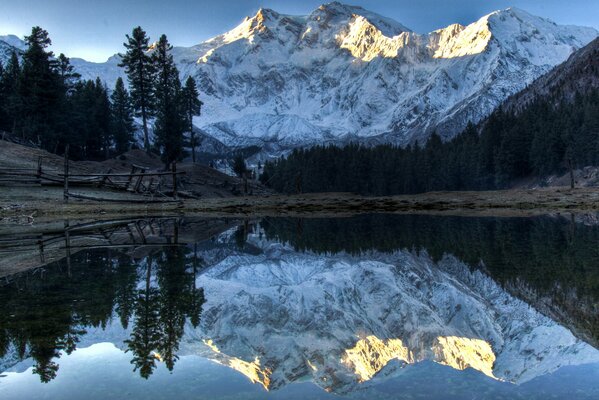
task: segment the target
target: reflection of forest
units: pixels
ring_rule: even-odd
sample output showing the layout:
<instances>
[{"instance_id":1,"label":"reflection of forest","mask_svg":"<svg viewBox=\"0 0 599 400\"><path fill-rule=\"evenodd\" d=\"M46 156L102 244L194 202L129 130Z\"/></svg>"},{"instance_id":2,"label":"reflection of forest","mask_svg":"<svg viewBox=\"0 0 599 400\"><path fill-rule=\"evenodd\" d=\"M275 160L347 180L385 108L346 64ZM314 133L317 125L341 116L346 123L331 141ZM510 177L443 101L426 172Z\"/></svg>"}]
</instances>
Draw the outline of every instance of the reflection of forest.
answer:
<instances>
[{"instance_id":1,"label":"reflection of forest","mask_svg":"<svg viewBox=\"0 0 599 400\"><path fill-rule=\"evenodd\" d=\"M132 363L142 377L148 378L152 373L159 358L171 371L177 359L177 351L186 321L190 321L193 326L198 326L204 298L203 289L194 287L196 274L202 267L202 260L189 247L173 246L154 251L139 261L119 253L113 253L109 250L84 250L71 257L70 269L65 259L39 271L38 276L27 274L16 279L0 289L0 357L4 356L12 345L20 358L32 357L35 363L33 372L40 376L41 382L48 382L56 376L59 366L55 359L63 352L69 354L74 351L81 335L85 334L88 327L104 327L116 314L125 329L132 322L132 333L127 343L128 349L132 354Z\"/></svg>"},{"instance_id":2,"label":"reflection of forest","mask_svg":"<svg viewBox=\"0 0 599 400\"><path fill-rule=\"evenodd\" d=\"M599 226L576 223L566 218L541 217L535 218L478 218L417 215L373 215L341 219L319 219L265 218L261 224L268 239L288 242L298 250L321 253L336 252L360 253L373 250L388 252L398 249L425 250L436 260L445 254L452 254L471 266L484 268L487 273L513 293L545 314L566 326L582 339L596 346L599 344Z\"/></svg>"},{"instance_id":3,"label":"reflection of forest","mask_svg":"<svg viewBox=\"0 0 599 400\"><path fill-rule=\"evenodd\" d=\"M111 320L118 318L122 326L132 332L126 344L134 368L144 378L151 376L160 359L169 370L173 370L186 322L198 327L204 298L203 289L195 287L196 277L204 267L202 259L203 241L231 226L231 222L223 220L183 220L162 230L168 235L159 234L161 247L142 245L119 251L109 248L85 249L36 271L15 276L0 289L0 358L15 349L19 358L33 357L35 371L45 383L56 377L60 353L71 354L88 328L106 327ZM480 267L517 296L572 330L578 336L596 346L599 341L599 227L573 223L563 218L478 218L396 215L375 215L340 219L310 219L266 218L260 222L261 229L247 222L238 226L229 240L235 244L235 251L253 254L261 251L247 237L252 233L265 234L267 239L288 242L298 250L324 253L347 252L355 255L370 251L390 252L399 249L426 250L435 260L448 253L475 267ZM221 257L230 254L232 247L219 250ZM174 245L178 243L199 243L193 247Z\"/></svg>"}]
</instances>

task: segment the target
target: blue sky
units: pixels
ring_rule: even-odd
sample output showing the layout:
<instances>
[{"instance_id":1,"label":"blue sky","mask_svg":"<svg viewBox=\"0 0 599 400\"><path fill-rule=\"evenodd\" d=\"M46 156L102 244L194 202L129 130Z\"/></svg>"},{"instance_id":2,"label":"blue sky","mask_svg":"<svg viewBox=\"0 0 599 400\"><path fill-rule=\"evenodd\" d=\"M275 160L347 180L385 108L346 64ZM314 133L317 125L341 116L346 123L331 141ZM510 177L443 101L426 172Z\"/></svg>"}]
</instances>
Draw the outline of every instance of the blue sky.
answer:
<instances>
[{"instance_id":1,"label":"blue sky","mask_svg":"<svg viewBox=\"0 0 599 400\"><path fill-rule=\"evenodd\" d=\"M63 52L71 57L81 57L93 61L102 61L122 48L123 37L135 26L140 25L145 28L153 39L165 32L174 45L189 46L226 31L237 25L246 15L252 15L261 7L271 8L282 13L295 14L307 14L325 1L319 0L109 0L0 0L0 34L14 34L21 36L27 34L33 25L39 25L48 30L54 44L52 49L56 52ZM346 0L348 4L359 5L370 10L395 19L414 30L423 33L457 22L467 24L492 11L513 6L517 6L534 14L552 19L559 23L592 26L599 29L599 0L371 0Z\"/></svg>"}]
</instances>

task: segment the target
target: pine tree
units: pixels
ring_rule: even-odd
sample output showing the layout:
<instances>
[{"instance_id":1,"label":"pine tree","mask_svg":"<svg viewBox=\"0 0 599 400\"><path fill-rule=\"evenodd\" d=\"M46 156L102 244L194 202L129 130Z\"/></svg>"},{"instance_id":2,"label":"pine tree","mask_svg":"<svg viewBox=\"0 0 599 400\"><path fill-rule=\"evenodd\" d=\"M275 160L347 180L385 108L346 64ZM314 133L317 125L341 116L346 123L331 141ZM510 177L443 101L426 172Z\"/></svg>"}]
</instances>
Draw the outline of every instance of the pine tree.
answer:
<instances>
[{"instance_id":1,"label":"pine tree","mask_svg":"<svg viewBox=\"0 0 599 400\"><path fill-rule=\"evenodd\" d=\"M190 76L189 76L184 86L182 94L185 113L186 120L185 121L186 127L190 133L190 145L192 152L192 161L196 163L196 155L195 148L200 145L197 141L193 127L193 116L199 116L201 113L201 109L203 102L199 100L199 93L198 93L195 80Z\"/></svg>"},{"instance_id":2,"label":"pine tree","mask_svg":"<svg viewBox=\"0 0 599 400\"><path fill-rule=\"evenodd\" d=\"M94 114L96 134L100 139L101 149L101 155L98 156L109 159L112 140L111 131L111 106L107 89L98 76L95 82L94 95L95 99L94 110Z\"/></svg>"},{"instance_id":3,"label":"pine tree","mask_svg":"<svg viewBox=\"0 0 599 400\"><path fill-rule=\"evenodd\" d=\"M7 126L8 126L9 116L6 112L6 101L7 95L5 87L6 83L4 79L4 66L2 62L0 62L0 130L6 130Z\"/></svg>"},{"instance_id":4,"label":"pine tree","mask_svg":"<svg viewBox=\"0 0 599 400\"><path fill-rule=\"evenodd\" d=\"M131 104L130 97L124 85L122 78L118 77L115 88L111 96L112 105L111 108L111 115L112 119L111 124L112 136L113 136L117 153L121 154L127 151L133 141L133 135L135 131L132 108Z\"/></svg>"},{"instance_id":5,"label":"pine tree","mask_svg":"<svg viewBox=\"0 0 599 400\"><path fill-rule=\"evenodd\" d=\"M140 376L147 380L156 367L156 358L154 354L159 345L161 338L161 330L159 318L159 292L157 288L151 286L151 279L153 264L152 258L148 257L146 268L145 288L138 291L138 297L135 306L135 316L134 325L129 339L125 341L128 347L127 351L131 351L133 355L131 362L134 366L135 371L139 370Z\"/></svg>"},{"instance_id":6,"label":"pine tree","mask_svg":"<svg viewBox=\"0 0 599 400\"><path fill-rule=\"evenodd\" d=\"M156 118L154 126L154 132L156 139L155 145L160 151L162 160L167 168L171 163L183 158L183 137L185 118L182 97L182 90L178 71L174 63L173 57L170 53L172 47L168 41L166 35L162 35L157 43L153 57L156 73L155 89L156 107Z\"/></svg>"},{"instance_id":7,"label":"pine tree","mask_svg":"<svg viewBox=\"0 0 599 400\"><path fill-rule=\"evenodd\" d=\"M78 81L81 76L80 74L74 71L74 67L70 63L70 59L61 53L58 57L55 63L57 71L60 76L64 89L66 93L70 93L74 87L75 83Z\"/></svg>"},{"instance_id":8,"label":"pine tree","mask_svg":"<svg viewBox=\"0 0 599 400\"><path fill-rule=\"evenodd\" d=\"M23 62L19 90L22 103L20 118L20 128L23 137L31 140L40 141L44 148L51 150L55 149L55 144L58 138L53 125L55 118L59 118L57 112L61 94L61 88L58 75L52 67L52 61L53 53L45 50L51 43L48 32L37 26L32 28L31 35L25 37L28 48L23 55Z\"/></svg>"},{"instance_id":9,"label":"pine tree","mask_svg":"<svg viewBox=\"0 0 599 400\"><path fill-rule=\"evenodd\" d=\"M119 66L124 67L129 80L130 94L133 104L137 116L141 116L144 135L144 148L149 152L150 146L148 128L148 121L154 114L154 79L155 73L154 62L148 53L149 47L149 38L144 30L139 26L133 29L132 36L126 35L127 41L124 45L127 50L125 54L121 54L121 62Z\"/></svg>"},{"instance_id":10,"label":"pine tree","mask_svg":"<svg viewBox=\"0 0 599 400\"><path fill-rule=\"evenodd\" d=\"M233 172L238 175L236 176L242 177L247 171L247 169L245 161L242 155L240 154L239 154L235 156L233 163Z\"/></svg>"}]
</instances>

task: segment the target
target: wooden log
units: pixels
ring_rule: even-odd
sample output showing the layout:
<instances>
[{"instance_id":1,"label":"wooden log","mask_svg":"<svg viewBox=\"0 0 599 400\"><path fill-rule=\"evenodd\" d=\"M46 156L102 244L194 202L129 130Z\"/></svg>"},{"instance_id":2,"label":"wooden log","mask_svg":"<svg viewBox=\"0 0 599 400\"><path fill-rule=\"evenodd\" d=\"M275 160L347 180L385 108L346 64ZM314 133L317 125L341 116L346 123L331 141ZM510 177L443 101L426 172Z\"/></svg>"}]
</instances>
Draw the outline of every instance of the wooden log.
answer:
<instances>
[{"instance_id":1,"label":"wooden log","mask_svg":"<svg viewBox=\"0 0 599 400\"><path fill-rule=\"evenodd\" d=\"M106 182L109 178L109 175L112 171L112 169L110 168L107 173L102 178L98 186L98 187L102 187Z\"/></svg>"},{"instance_id":2,"label":"wooden log","mask_svg":"<svg viewBox=\"0 0 599 400\"><path fill-rule=\"evenodd\" d=\"M106 202L129 203L139 204L154 203L174 203L180 201L174 200L162 200L140 199L117 199L103 198L72 193L69 193L69 197L76 198L87 200L99 201Z\"/></svg>"},{"instance_id":3,"label":"wooden log","mask_svg":"<svg viewBox=\"0 0 599 400\"><path fill-rule=\"evenodd\" d=\"M151 177L171 175L173 174L171 170L168 172L146 172L142 173L122 174L124 173L109 174L106 176L111 177ZM76 177L93 177L98 178L103 176L107 174L71 174L69 175L71 178ZM187 173L185 171L176 172L177 175L183 175ZM60 174L56 176L63 177Z\"/></svg>"},{"instance_id":4,"label":"wooden log","mask_svg":"<svg viewBox=\"0 0 599 400\"><path fill-rule=\"evenodd\" d=\"M41 180L33 178L32 179L16 178L0 178L0 182L11 183L36 183L40 184Z\"/></svg>"},{"instance_id":5,"label":"wooden log","mask_svg":"<svg viewBox=\"0 0 599 400\"><path fill-rule=\"evenodd\" d=\"M143 176L139 176L136 183L133 191L135 192L139 192L140 186L143 180ZM141 172L141 174L143 174L145 173L145 169L142 169Z\"/></svg>"},{"instance_id":6,"label":"wooden log","mask_svg":"<svg viewBox=\"0 0 599 400\"><path fill-rule=\"evenodd\" d=\"M0 171L0 176L22 176L37 177L35 170L31 170L31 172L18 172L20 171L10 172Z\"/></svg>"},{"instance_id":7,"label":"wooden log","mask_svg":"<svg viewBox=\"0 0 599 400\"><path fill-rule=\"evenodd\" d=\"M140 227L138 222L136 222L133 224L137 232L141 239L143 244L146 244L147 242L147 241L142 229Z\"/></svg>"},{"instance_id":8,"label":"wooden log","mask_svg":"<svg viewBox=\"0 0 599 400\"><path fill-rule=\"evenodd\" d=\"M134 166L132 166L130 174L128 175L128 179L126 184L125 186L125 190L127 190L132 181L134 172L136 171L136 167Z\"/></svg>"},{"instance_id":9,"label":"wooden log","mask_svg":"<svg viewBox=\"0 0 599 400\"><path fill-rule=\"evenodd\" d=\"M70 234L69 230L70 224L68 218L65 222L65 236L66 254L68 273L68 277L71 278L71 255ZM67 152L68 150L68 144L67 146ZM68 160L67 158L67 162L68 164ZM68 172L68 168L67 166L67 170ZM67 188L68 190L68 185ZM67 198L68 200L68 195Z\"/></svg>"}]
</instances>

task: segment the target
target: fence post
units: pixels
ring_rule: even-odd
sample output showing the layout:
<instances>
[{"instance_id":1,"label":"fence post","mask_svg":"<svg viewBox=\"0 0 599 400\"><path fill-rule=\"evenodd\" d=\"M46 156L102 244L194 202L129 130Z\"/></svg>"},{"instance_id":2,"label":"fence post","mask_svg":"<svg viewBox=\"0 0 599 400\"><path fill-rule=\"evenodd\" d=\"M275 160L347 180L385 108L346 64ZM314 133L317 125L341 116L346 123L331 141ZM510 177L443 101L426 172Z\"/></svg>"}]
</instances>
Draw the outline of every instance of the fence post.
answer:
<instances>
[{"instance_id":1,"label":"fence post","mask_svg":"<svg viewBox=\"0 0 599 400\"><path fill-rule=\"evenodd\" d=\"M173 188L173 195L174 199L177 199L177 176L176 161L172 163L172 170Z\"/></svg>"},{"instance_id":2,"label":"fence post","mask_svg":"<svg viewBox=\"0 0 599 400\"><path fill-rule=\"evenodd\" d=\"M38 157L37 174L37 183L41 185L42 183L42 179L41 181L42 175L42 156L40 156Z\"/></svg>"},{"instance_id":3,"label":"fence post","mask_svg":"<svg viewBox=\"0 0 599 400\"><path fill-rule=\"evenodd\" d=\"M68 203L68 199L69 195L68 192L69 188L68 181L69 170L68 155L69 151L69 147L68 143L65 147L64 158L64 190L63 194L65 203Z\"/></svg>"}]
</instances>

